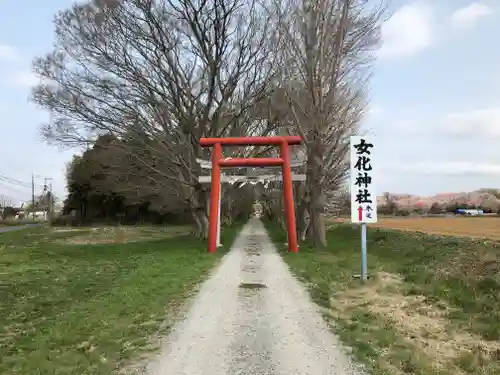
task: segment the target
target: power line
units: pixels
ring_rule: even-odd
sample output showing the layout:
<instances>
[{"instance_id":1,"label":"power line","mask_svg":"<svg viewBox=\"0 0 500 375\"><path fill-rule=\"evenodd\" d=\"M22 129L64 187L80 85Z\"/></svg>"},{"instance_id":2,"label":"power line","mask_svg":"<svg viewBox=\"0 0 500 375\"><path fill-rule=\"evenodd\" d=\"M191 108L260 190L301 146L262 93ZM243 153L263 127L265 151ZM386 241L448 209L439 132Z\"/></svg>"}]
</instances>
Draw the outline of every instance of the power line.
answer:
<instances>
[{"instance_id":1,"label":"power line","mask_svg":"<svg viewBox=\"0 0 500 375\"><path fill-rule=\"evenodd\" d=\"M10 191L10 193L18 196L27 194L29 193L24 193L15 187L10 186L5 184L0 181L0 188L2 188L8 191Z\"/></svg>"},{"instance_id":2,"label":"power line","mask_svg":"<svg viewBox=\"0 0 500 375\"><path fill-rule=\"evenodd\" d=\"M35 215L35 203L36 199L35 192L35 187L42 190L41 195L42 199L46 194L48 190L47 181L52 180L48 178L44 178L44 185L38 184L35 183L35 177L40 178L43 177L33 174L32 174L31 178L31 182L22 181L5 175L0 174L0 195L4 195L6 198L22 202L23 203L31 200L33 208L33 215ZM8 191L8 194L2 194L1 191ZM50 191L52 190L50 185ZM28 197L31 195L30 199Z\"/></svg>"},{"instance_id":3,"label":"power line","mask_svg":"<svg viewBox=\"0 0 500 375\"><path fill-rule=\"evenodd\" d=\"M4 176L0 176L0 190L8 192L8 195L16 198L16 200L26 201L26 198L28 195L29 188L27 186L14 183L11 181L7 179L8 180L1 178Z\"/></svg>"},{"instance_id":4,"label":"power line","mask_svg":"<svg viewBox=\"0 0 500 375\"><path fill-rule=\"evenodd\" d=\"M4 194L0 194L0 207L8 205L17 205L17 203L23 203L23 200L18 198L19 197L14 197L10 195Z\"/></svg>"},{"instance_id":5,"label":"power line","mask_svg":"<svg viewBox=\"0 0 500 375\"><path fill-rule=\"evenodd\" d=\"M0 179L13 184L19 185L23 185L27 186L30 185L29 183L20 181L3 175L0 175Z\"/></svg>"},{"instance_id":6,"label":"power line","mask_svg":"<svg viewBox=\"0 0 500 375\"><path fill-rule=\"evenodd\" d=\"M23 195L28 193L31 189L27 187L23 186L17 186L9 184L7 184L1 180L0 181L0 187L1 187L10 191L14 191Z\"/></svg>"},{"instance_id":7,"label":"power line","mask_svg":"<svg viewBox=\"0 0 500 375\"><path fill-rule=\"evenodd\" d=\"M5 182L13 184L31 188L32 184L31 182L25 182L15 179L2 175L0 175L0 180ZM34 185L40 188L43 188L44 186L39 184L36 184Z\"/></svg>"}]
</instances>

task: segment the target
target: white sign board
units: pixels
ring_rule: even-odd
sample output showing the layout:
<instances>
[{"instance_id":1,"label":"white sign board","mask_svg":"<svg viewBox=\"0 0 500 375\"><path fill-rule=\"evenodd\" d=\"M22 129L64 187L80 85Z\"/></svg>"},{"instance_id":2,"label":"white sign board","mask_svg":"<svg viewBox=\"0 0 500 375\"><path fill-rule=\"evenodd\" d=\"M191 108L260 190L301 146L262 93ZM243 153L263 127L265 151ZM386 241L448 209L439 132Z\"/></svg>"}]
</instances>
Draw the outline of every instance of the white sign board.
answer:
<instances>
[{"instance_id":1,"label":"white sign board","mask_svg":"<svg viewBox=\"0 0 500 375\"><path fill-rule=\"evenodd\" d=\"M374 179L373 175L374 169L373 160L375 145L369 138L362 136L352 136L350 139L350 181L351 203L351 223L377 223L377 197L374 185Z\"/></svg>"}]
</instances>

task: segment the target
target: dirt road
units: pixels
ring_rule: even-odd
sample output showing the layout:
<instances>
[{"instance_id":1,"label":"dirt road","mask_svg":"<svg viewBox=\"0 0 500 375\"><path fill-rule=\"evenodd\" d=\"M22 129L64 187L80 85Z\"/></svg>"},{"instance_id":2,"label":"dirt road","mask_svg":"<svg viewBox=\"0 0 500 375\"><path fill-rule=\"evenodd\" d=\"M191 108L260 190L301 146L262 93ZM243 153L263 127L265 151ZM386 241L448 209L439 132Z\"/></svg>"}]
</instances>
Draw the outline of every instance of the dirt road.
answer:
<instances>
[{"instance_id":1,"label":"dirt road","mask_svg":"<svg viewBox=\"0 0 500 375\"><path fill-rule=\"evenodd\" d=\"M194 299L185 320L178 324L166 341L162 351L154 361L147 366L146 373L153 375L331 375L361 375L364 371L352 364L339 342L330 332L303 287L292 275L270 241L261 222L254 218L247 224L213 276L203 284L198 295Z\"/></svg>"}]
</instances>

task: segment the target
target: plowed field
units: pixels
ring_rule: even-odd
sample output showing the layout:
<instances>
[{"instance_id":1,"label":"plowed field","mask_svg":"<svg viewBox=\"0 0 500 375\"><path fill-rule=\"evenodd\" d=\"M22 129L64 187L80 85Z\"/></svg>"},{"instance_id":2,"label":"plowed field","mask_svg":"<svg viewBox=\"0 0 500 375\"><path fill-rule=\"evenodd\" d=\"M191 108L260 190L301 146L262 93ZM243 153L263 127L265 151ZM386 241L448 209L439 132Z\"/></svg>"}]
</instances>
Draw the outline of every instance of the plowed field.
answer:
<instances>
[{"instance_id":1,"label":"plowed field","mask_svg":"<svg viewBox=\"0 0 500 375\"><path fill-rule=\"evenodd\" d=\"M433 217L428 218L422 217L420 218L380 218L378 224L371 224L370 227L386 228L393 229L424 232L432 234L456 236L463 236L495 239L500 241L500 218L496 217L441 217L437 218Z\"/></svg>"},{"instance_id":2,"label":"plowed field","mask_svg":"<svg viewBox=\"0 0 500 375\"><path fill-rule=\"evenodd\" d=\"M379 217L379 222L376 224L369 224L369 227L378 228L382 228L423 232L431 234L456 236L486 238L500 240L500 217L493 216L475 217L470 217L453 216L449 217L425 217L403 218L389 218ZM344 221L349 223L350 219L345 219L335 218L332 222Z\"/></svg>"}]
</instances>

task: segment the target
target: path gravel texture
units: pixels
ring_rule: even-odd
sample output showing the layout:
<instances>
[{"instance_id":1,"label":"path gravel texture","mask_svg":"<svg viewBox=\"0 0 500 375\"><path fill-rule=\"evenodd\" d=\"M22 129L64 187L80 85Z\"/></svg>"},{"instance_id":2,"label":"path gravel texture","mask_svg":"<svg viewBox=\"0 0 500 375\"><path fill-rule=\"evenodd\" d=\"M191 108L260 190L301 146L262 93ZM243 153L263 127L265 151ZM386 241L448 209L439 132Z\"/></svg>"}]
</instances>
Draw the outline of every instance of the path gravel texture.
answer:
<instances>
[{"instance_id":1,"label":"path gravel texture","mask_svg":"<svg viewBox=\"0 0 500 375\"><path fill-rule=\"evenodd\" d=\"M243 229L229 253L224 258L212 277L202 285L198 294L194 299L185 319L178 324L167 338L162 351L147 367L146 373L153 375L358 375L365 374L360 367L353 364L338 339L332 335L304 288L293 276L271 242L261 222L253 218ZM264 284L265 288L242 288L241 283L254 284Z\"/></svg>"}]
</instances>

